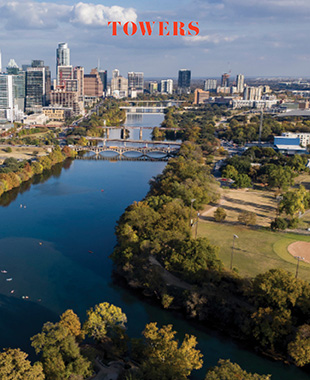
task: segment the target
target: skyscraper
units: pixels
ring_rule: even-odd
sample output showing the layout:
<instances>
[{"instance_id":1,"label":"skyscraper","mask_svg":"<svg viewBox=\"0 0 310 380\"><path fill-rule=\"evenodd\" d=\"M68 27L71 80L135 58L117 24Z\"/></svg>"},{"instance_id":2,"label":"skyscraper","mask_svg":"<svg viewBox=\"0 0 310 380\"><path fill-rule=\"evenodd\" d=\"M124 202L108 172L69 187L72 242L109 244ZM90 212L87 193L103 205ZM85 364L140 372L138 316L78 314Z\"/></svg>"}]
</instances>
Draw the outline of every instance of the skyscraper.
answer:
<instances>
[{"instance_id":1,"label":"skyscraper","mask_svg":"<svg viewBox=\"0 0 310 380\"><path fill-rule=\"evenodd\" d=\"M181 93L188 93L190 92L191 76L191 71L187 69L180 69L178 75L178 92Z\"/></svg>"},{"instance_id":2,"label":"skyscraper","mask_svg":"<svg viewBox=\"0 0 310 380\"><path fill-rule=\"evenodd\" d=\"M128 72L128 90L130 91L135 90L137 94L142 93L143 95L144 89L144 76L143 72Z\"/></svg>"},{"instance_id":3,"label":"skyscraper","mask_svg":"<svg viewBox=\"0 0 310 380\"><path fill-rule=\"evenodd\" d=\"M160 87L160 91L161 93L172 94L173 92L173 81L172 79L168 79L166 80L161 80Z\"/></svg>"},{"instance_id":4,"label":"skyscraper","mask_svg":"<svg viewBox=\"0 0 310 380\"><path fill-rule=\"evenodd\" d=\"M58 67L61 66L70 66L70 50L67 43L59 43L56 52L56 76L58 79ZM59 84L58 81L57 84Z\"/></svg>"},{"instance_id":5,"label":"skyscraper","mask_svg":"<svg viewBox=\"0 0 310 380\"><path fill-rule=\"evenodd\" d=\"M69 65L63 66L65 65L60 65L58 66L57 75L57 84L60 86L65 86L65 84L66 80L70 80L73 79L73 67Z\"/></svg>"},{"instance_id":6,"label":"skyscraper","mask_svg":"<svg viewBox=\"0 0 310 380\"><path fill-rule=\"evenodd\" d=\"M97 69L92 69L90 73L91 74L85 74L84 77L84 95L91 96L102 97L103 95L103 86L98 72Z\"/></svg>"},{"instance_id":7,"label":"skyscraper","mask_svg":"<svg viewBox=\"0 0 310 380\"><path fill-rule=\"evenodd\" d=\"M16 63L14 59L10 59L10 60L7 67L7 73L10 74L17 75L19 73L20 69Z\"/></svg>"},{"instance_id":8,"label":"skyscraper","mask_svg":"<svg viewBox=\"0 0 310 380\"><path fill-rule=\"evenodd\" d=\"M39 109L48 104L49 100L50 93L51 87L51 74L48 66L44 66L44 61L38 60L34 60L31 67L27 68L26 77L26 111L35 111Z\"/></svg>"},{"instance_id":9,"label":"skyscraper","mask_svg":"<svg viewBox=\"0 0 310 380\"><path fill-rule=\"evenodd\" d=\"M105 70L100 70L99 72L99 76L100 76L103 87L103 91L106 92L107 90L107 71Z\"/></svg>"},{"instance_id":10,"label":"skyscraper","mask_svg":"<svg viewBox=\"0 0 310 380\"><path fill-rule=\"evenodd\" d=\"M221 87L229 87L229 79L230 75L228 73L224 73L221 78Z\"/></svg>"},{"instance_id":11,"label":"skyscraper","mask_svg":"<svg viewBox=\"0 0 310 380\"><path fill-rule=\"evenodd\" d=\"M120 76L120 71L118 69L114 69L112 72L112 79L116 78Z\"/></svg>"},{"instance_id":12,"label":"skyscraper","mask_svg":"<svg viewBox=\"0 0 310 380\"><path fill-rule=\"evenodd\" d=\"M204 90L207 91L213 90L214 92L217 88L217 80L213 79L208 79L204 81Z\"/></svg>"},{"instance_id":13,"label":"skyscraper","mask_svg":"<svg viewBox=\"0 0 310 380\"><path fill-rule=\"evenodd\" d=\"M238 74L236 78L236 82L237 92L239 93L243 93L244 89L244 75L240 74Z\"/></svg>"}]
</instances>

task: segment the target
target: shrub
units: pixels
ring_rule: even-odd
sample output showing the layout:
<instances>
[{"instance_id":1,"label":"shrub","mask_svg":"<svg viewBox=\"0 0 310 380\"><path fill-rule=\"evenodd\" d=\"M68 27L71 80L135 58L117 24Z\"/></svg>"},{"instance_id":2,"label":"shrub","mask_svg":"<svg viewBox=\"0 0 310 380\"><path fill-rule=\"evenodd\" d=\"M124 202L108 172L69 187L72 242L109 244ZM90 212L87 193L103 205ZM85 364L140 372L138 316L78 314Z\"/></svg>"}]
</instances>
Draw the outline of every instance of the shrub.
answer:
<instances>
[{"instance_id":1,"label":"shrub","mask_svg":"<svg viewBox=\"0 0 310 380\"><path fill-rule=\"evenodd\" d=\"M214 215L215 221L220 222L224 221L227 215L225 210L223 209L225 208L219 207L218 207L214 213Z\"/></svg>"},{"instance_id":2,"label":"shrub","mask_svg":"<svg viewBox=\"0 0 310 380\"><path fill-rule=\"evenodd\" d=\"M280 218L275 218L275 220L271 222L271 224L270 226L272 230L285 230L288 226L287 221L285 219L278 217Z\"/></svg>"},{"instance_id":3,"label":"shrub","mask_svg":"<svg viewBox=\"0 0 310 380\"><path fill-rule=\"evenodd\" d=\"M256 224L256 214L253 212L248 211L244 211L239 214L238 219L239 222L244 224L248 226L248 225L252 225Z\"/></svg>"}]
</instances>

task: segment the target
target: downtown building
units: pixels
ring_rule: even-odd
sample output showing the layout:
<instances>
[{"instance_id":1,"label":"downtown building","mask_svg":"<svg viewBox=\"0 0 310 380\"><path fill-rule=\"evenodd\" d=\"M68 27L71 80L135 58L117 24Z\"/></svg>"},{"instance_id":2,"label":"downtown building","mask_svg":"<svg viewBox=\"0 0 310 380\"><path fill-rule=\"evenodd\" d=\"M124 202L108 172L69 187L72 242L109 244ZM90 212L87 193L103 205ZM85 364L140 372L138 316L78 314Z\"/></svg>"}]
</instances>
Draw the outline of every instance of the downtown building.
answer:
<instances>
[{"instance_id":1,"label":"downtown building","mask_svg":"<svg viewBox=\"0 0 310 380\"><path fill-rule=\"evenodd\" d=\"M240 74L239 73L236 77L236 89L237 93L243 93L244 91L244 75Z\"/></svg>"},{"instance_id":2,"label":"downtown building","mask_svg":"<svg viewBox=\"0 0 310 380\"><path fill-rule=\"evenodd\" d=\"M31 67L28 67L26 73L26 100L25 107L27 112L31 111L36 112L41 112L43 106L48 105L50 99L51 81L51 73L48 66L44 66L44 61L40 60L33 60Z\"/></svg>"},{"instance_id":3,"label":"downtown building","mask_svg":"<svg viewBox=\"0 0 310 380\"><path fill-rule=\"evenodd\" d=\"M191 71L187 69L180 69L178 73L178 92L179 94L186 93L190 93L191 77Z\"/></svg>"},{"instance_id":4,"label":"downtown building","mask_svg":"<svg viewBox=\"0 0 310 380\"><path fill-rule=\"evenodd\" d=\"M112 71L111 90L111 95L116 98L121 98L128 97L128 79L123 77L120 74L120 70L116 69Z\"/></svg>"},{"instance_id":5,"label":"downtown building","mask_svg":"<svg viewBox=\"0 0 310 380\"><path fill-rule=\"evenodd\" d=\"M59 75L58 70L59 66L70 66L70 50L67 43L59 43L56 52L56 71L57 85L60 85L59 81L58 83Z\"/></svg>"},{"instance_id":6,"label":"downtown building","mask_svg":"<svg viewBox=\"0 0 310 380\"><path fill-rule=\"evenodd\" d=\"M160 92L163 94L172 94L173 92L173 80L171 79L167 79L165 80L161 80L160 85Z\"/></svg>"},{"instance_id":7,"label":"downtown building","mask_svg":"<svg viewBox=\"0 0 310 380\"><path fill-rule=\"evenodd\" d=\"M133 98L140 94L143 94L144 92L144 73L142 72L128 72L128 94Z\"/></svg>"},{"instance_id":8,"label":"downtown building","mask_svg":"<svg viewBox=\"0 0 310 380\"><path fill-rule=\"evenodd\" d=\"M208 79L204 81L204 90L207 91L216 91L217 87L217 80L215 79Z\"/></svg>"}]
</instances>

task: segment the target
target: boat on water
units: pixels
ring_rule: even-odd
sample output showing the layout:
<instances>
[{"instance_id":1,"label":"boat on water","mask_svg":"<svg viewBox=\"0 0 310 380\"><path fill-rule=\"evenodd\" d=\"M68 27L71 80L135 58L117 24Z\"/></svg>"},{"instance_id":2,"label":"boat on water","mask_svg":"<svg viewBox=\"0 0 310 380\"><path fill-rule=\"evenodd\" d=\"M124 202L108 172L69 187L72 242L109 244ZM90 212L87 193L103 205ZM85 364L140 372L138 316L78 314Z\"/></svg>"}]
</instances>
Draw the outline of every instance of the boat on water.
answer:
<instances>
[{"instance_id":1,"label":"boat on water","mask_svg":"<svg viewBox=\"0 0 310 380\"><path fill-rule=\"evenodd\" d=\"M2 273L6 274L8 272L5 270L1 270L1 274Z\"/></svg>"},{"instance_id":2,"label":"boat on water","mask_svg":"<svg viewBox=\"0 0 310 380\"><path fill-rule=\"evenodd\" d=\"M14 279L12 278L7 278L6 281L12 281Z\"/></svg>"}]
</instances>

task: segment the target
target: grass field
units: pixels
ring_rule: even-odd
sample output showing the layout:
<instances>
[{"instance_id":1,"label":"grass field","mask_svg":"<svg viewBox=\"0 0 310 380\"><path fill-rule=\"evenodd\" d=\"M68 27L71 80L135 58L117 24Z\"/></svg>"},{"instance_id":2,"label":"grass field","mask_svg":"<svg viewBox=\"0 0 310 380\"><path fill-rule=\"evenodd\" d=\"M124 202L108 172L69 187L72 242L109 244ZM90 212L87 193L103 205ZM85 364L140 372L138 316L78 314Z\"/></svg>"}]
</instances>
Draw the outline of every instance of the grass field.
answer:
<instances>
[{"instance_id":1,"label":"grass field","mask_svg":"<svg viewBox=\"0 0 310 380\"><path fill-rule=\"evenodd\" d=\"M32 148L26 147L19 147L11 146L12 152L8 153L5 150L5 148L0 148L0 163L1 163L7 158L12 157L18 159L27 159L27 160L33 157L33 152L36 151L38 152L38 156L47 154L47 149L44 147L30 147Z\"/></svg>"},{"instance_id":2,"label":"grass field","mask_svg":"<svg viewBox=\"0 0 310 380\"><path fill-rule=\"evenodd\" d=\"M269 227L271 222L277 215L277 210L278 204L274 195L274 192L266 190L238 189L221 189L221 198L219 204L221 207L225 209L227 216L225 222L234 223L238 222L238 216L243 211L250 211L256 213L256 225ZM217 207L207 207L202 214L210 220L214 220L213 216L214 212Z\"/></svg>"},{"instance_id":3,"label":"grass field","mask_svg":"<svg viewBox=\"0 0 310 380\"><path fill-rule=\"evenodd\" d=\"M296 241L305 241L310 242L310 236L299 235L291 233L272 232L264 228L258 229L253 229L242 226L229 223L219 223L200 220L198 227L198 236L203 237L207 237L211 243L220 247L219 256L223 262L225 267L229 268L230 264L233 240L233 236L236 235L240 238L235 239L235 244L233 262L233 266L237 268L241 276L253 277L270 269L275 268L281 268L295 274L297 261L294 257L289 254L287 250L288 245ZM299 273L298 277L306 280L310 280L310 264L300 262Z\"/></svg>"}]
</instances>

